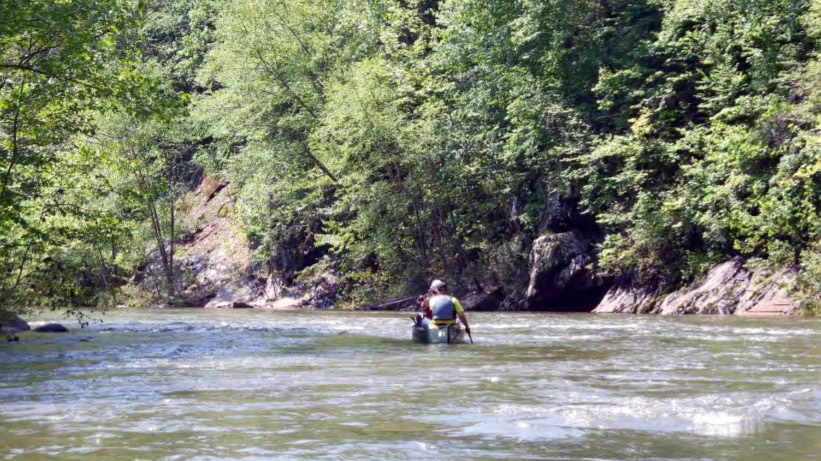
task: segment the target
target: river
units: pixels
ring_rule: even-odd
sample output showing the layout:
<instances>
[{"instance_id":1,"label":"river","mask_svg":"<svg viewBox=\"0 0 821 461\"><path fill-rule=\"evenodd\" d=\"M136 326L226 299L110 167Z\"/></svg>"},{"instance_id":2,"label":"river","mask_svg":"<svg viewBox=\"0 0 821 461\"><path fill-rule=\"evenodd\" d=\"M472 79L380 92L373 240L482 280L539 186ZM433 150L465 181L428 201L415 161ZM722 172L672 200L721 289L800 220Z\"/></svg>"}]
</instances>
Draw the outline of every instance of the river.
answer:
<instances>
[{"instance_id":1,"label":"river","mask_svg":"<svg viewBox=\"0 0 821 461\"><path fill-rule=\"evenodd\" d=\"M0 343L0 459L41 459L48 454L62 459L102 460L127 459L696 459L795 460L821 455L821 321L791 318L746 319L717 317L678 317L478 313L471 315L475 345L425 346L411 343L408 313L334 312L281 312L249 310L108 311L99 322L65 335L25 333L19 343ZM54 313L37 320L59 320Z\"/></svg>"}]
</instances>

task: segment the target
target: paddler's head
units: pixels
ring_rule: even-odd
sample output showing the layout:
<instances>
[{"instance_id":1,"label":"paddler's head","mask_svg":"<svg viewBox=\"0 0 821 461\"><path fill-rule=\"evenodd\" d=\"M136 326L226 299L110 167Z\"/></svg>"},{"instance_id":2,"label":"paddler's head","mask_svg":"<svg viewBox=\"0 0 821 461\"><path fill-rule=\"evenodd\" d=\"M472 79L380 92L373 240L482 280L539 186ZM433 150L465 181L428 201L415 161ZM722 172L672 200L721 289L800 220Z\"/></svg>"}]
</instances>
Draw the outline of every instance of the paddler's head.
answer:
<instances>
[{"instance_id":1,"label":"paddler's head","mask_svg":"<svg viewBox=\"0 0 821 461\"><path fill-rule=\"evenodd\" d=\"M431 294L447 294L447 284L440 280L436 279L431 283L430 290Z\"/></svg>"}]
</instances>

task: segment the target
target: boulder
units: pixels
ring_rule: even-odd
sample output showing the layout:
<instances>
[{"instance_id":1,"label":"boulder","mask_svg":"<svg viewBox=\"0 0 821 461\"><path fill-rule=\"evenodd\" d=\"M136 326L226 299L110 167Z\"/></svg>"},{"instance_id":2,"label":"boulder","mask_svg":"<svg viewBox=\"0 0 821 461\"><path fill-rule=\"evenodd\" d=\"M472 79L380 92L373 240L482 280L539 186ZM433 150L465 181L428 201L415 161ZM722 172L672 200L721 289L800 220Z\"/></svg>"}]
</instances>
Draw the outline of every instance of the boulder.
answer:
<instances>
[{"instance_id":1,"label":"boulder","mask_svg":"<svg viewBox=\"0 0 821 461\"><path fill-rule=\"evenodd\" d=\"M250 303L255 307L269 309L281 309L285 310L306 308L333 309L333 304L337 300L339 287L339 276L334 270L328 270L312 276L306 280L301 281L293 286L289 286L282 277L273 275L266 280L264 287L257 298Z\"/></svg>"},{"instance_id":2,"label":"boulder","mask_svg":"<svg viewBox=\"0 0 821 461\"><path fill-rule=\"evenodd\" d=\"M789 267L781 270L773 274L769 274L765 269L761 268L754 271L749 284L739 298L733 314L745 316L766 315L788 315L794 313L800 301L791 294L791 289L795 284L798 273L797 267Z\"/></svg>"},{"instance_id":3,"label":"boulder","mask_svg":"<svg viewBox=\"0 0 821 461\"><path fill-rule=\"evenodd\" d=\"M322 309L332 309L333 305L336 300L339 286L339 276L333 271L327 271L322 273L318 276L313 278L310 282L311 289L309 295L309 302L312 307Z\"/></svg>"},{"instance_id":4,"label":"boulder","mask_svg":"<svg viewBox=\"0 0 821 461\"><path fill-rule=\"evenodd\" d=\"M735 258L712 268L701 282L668 295L661 302L656 308L657 312L663 315L698 314L732 314L740 297L749 283L751 275L743 266L743 259Z\"/></svg>"},{"instance_id":5,"label":"boulder","mask_svg":"<svg viewBox=\"0 0 821 461\"><path fill-rule=\"evenodd\" d=\"M593 311L595 313L627 313L634 314L651 312L655 306L658 294L654 291L646 288L635 286L627 282L622 282L616 284L609 289L602 300Z\"/></svg>"},{"instance_id":6,"label":"boulder","mask_svg":"<svg viewBox=\"0 0 821 461\"><path fill-rule=\"evenodd\" d=\"M65 333L70 331L66 327L60 324L56 323L48 323L34 328L34 332L58 333Z\"/></svg>"},{"instance_id":7,"label":"boulder","mask_svg":"<svg viewBox=\"0 0 821 461\"><path fill-rule=\"evenodd\" d=\"M262 291L262 297L265 302L274 301L287 296L288 292L288 285L284 279L279 273L269 275L266 279L264 287Z\"/></svg>"},{"instance_id":8,"label":"boulder","mask_svg":"<svg viewBox=\"0 0 821 461\"><path fill-rule=\"evenodd\" d=\"M653 312L665 315L698 314L743 315L779 315L793 313L799 301L789 294L797 275L797 268L787 268L772 274L763 267L751 271L745 267L743 258L734 258L712 268L702 280L690 286L669 294L652 308ZM644 301L645 306L652 301Z\"/></svg>"},{"instance_id":9,"label":"boulder","mask_svg":"<svg viewBox=\"0 0 821 461\"><path fill-rule=\"evenodd\" d=\"M259 307L266 309L281 310L288 310L305 308L309 305L306 297L295 298L286 296L265 304Z\"/></svg>"},{"instance_id":10,"label":"boulder","mask_svg":"<svg viewBox=\"0 0 821 461\"><path fill-rule=\"evenodd\" d=\"M204 307L207 308L234 308L253 307L253 301L256 297L254 287L250 284L241 284L224 286L217 291L216 296L209 301Z\"/></svg>"},{"instance_id":11,"label":"boulder","mask_svg":"<svg viewBox=\"0 0 821 461\"><path fill-rule=\"evenodd\" d=\"M28 331L32 329L24 320L15 315L9 315L0 320L0 333L5 334L12 334L24 331Z\"/></svg>"},{"instance_id":12,"label":"boulder","mask_svg":"<svg viewBox=\"0 0 821 461\"><path fill-rule=\"evenodd\" d=\"M505 294L501 286L486 292L470 292L460 298L460 302L466 311L495 311L500 309L502 303L505 299Z\"/></svg>"},{"instance_id":13,"label":"boulder","mask_svg":"<svg viewBox=\"0 0 821 461\"><path fill-rule=\"evenodd\" d=\"M504 298L501 302L499 306L499 311L517 311L524 310L525 304L525 299L515 295L511 294Z\"/></svg>"},{"instance_id":14,"label":"boulder","mask_svg":"<svg viewBox=\"0 0 821 461\"><path fill-rule=\"evenodd\" d=\"M596 276L587 269L587 265L593 261L591 245L576 231L572 231L542 236L534 241L529 260L530 273L529 282L525 297L525 310L590 311L598 305L608 288L606 281Z\"/></svg>"},{"instance_id":15,"label":"boulder","mask_svg":"<svg viewBox=\"0 0 821 461\"><path fill-rule=\"evenodd\" d=\"M794 313L799 302L791 293L791 289L795 282L798 272L796 268L787 268L772 274L763 267L751 272L745 267L743 258L734 258L712 268L703 279L689 286L662 297L657 291L627 283L618 283L611 288L593 312L600 313L655 313L665 315L700 314L741 315L784 315Z\"/></svg>"}]
</instances>

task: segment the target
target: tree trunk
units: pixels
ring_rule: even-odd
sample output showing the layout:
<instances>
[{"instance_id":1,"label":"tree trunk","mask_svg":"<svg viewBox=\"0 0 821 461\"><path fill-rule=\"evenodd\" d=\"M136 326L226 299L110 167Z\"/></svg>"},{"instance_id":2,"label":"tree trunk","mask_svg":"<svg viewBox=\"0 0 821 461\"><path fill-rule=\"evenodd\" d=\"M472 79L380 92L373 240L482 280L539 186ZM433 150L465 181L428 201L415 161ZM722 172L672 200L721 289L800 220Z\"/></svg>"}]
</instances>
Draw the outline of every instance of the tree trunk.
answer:
<instances>
[{"instance_id":1,"label":"tree trunk","mask_svg":"<svg viewBox=\"0 0 821 461\"><path fill-rule=\"evenodd\" d=\"M392 162L394 180L402 194L403 194L410 203L414 214L414 225L416 232L416 241L419 252L421 266L425 271L428 267L428 260L427 247L425 241L425 237L420 214L415 197L412 196L401 177L398 165Z\"/></svg>"},{"instance_id":2,"label":"tree trunk","mask_svg":"<svg viewBox=\"0 0 821 461\"><path fill-rule=\"evenodd\" d=\"M102 249L99 247L97 247L101 270L101 275L103 279L104 285L107 291L111 294L115 305L116 303L116 296L113 290L112 290L108 281L109 277L109 273L104 258Z\"/></svg>"},{"instance_id":3,"label":"tree trunk","mask_svg":"<svg viewBox=\"0 0 821 461\"><path fill-rule=\"evenodd\" d=\"M155 202L150 196L146 198L146 203L150 217L152 230L160 255L164 273L166 278L169 298L176 296L176 289L174 281L173 266L173 260L170 259L165 247L160 218L157 212ZM147 195L151 193L151 189L144 173L139 166L137 172L140 184Z\"/></svg>"},{"instance_id":4,"label":"tree trunk","mask_svg":"<svg viewBox=\"0 0 821 461\"><path fill-rule=\"evenodd\" d=\"M168 286L168 295L172 297L176 294L173 273L172 263L166 250L160 222L156 207L153 201L149 199L147 203L150 215L152 225L152 229L157 245Z\"/></svg>"}]
</instances>

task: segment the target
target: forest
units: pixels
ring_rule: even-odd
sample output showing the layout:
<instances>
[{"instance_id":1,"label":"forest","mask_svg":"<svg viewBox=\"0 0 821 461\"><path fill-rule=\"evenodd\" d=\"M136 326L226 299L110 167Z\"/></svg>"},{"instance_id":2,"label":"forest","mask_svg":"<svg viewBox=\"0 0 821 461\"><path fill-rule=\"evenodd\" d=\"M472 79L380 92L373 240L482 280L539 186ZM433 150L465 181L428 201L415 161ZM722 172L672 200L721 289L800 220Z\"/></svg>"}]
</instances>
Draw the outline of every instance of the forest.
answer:
<instances>
[{"instance_id":1,"label":"forest","mask_svg":"<svg viewBox=\"0 0 821 461\"><path fill-rule=\"evenodd\" d=\"M810 299L806 309L819 311L821 283L821 65L821 0L6 0L0 3L0 294L5 312L36 306L112 306L130 297L147 296L154 301L180 299L186 276L177 249L194 231L183 199L206 175L231 186L237 200L232 211L240 233L250 242L253 274L283 274L295 281L327 270L338 274L342 302L355 305L422 291L434 276L464 287L501 286L516 294L528 284L528 256L537 237L573 230L591 245L588 271L602 278L670 290L697 279L718 263L737 257L752 265L799 268L794 289Z\"/></svg>"}]
</instances>

